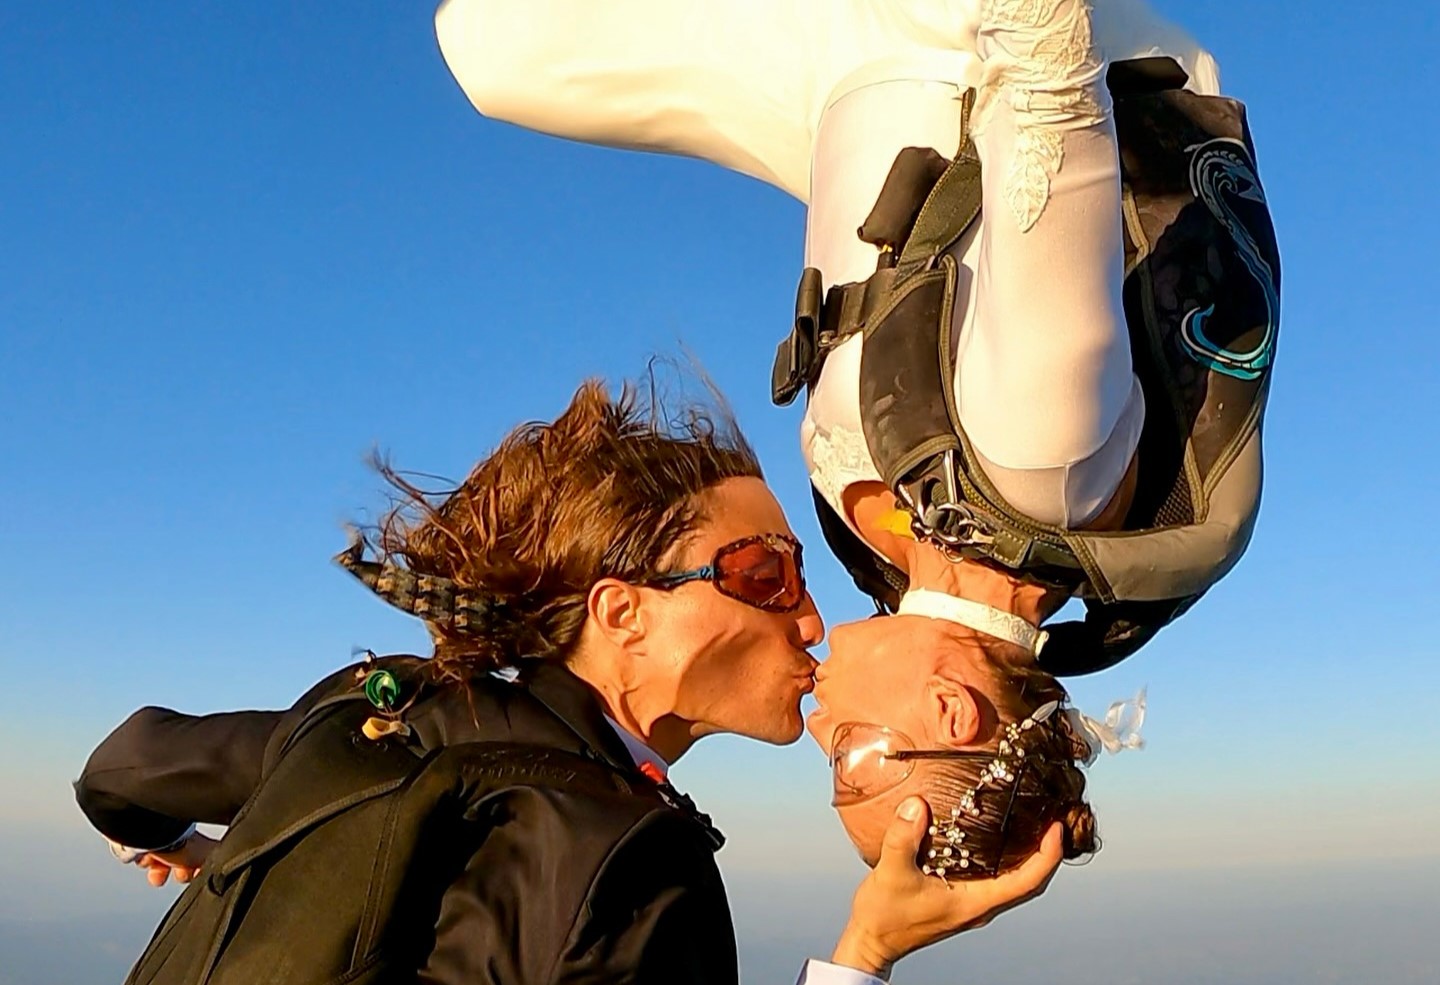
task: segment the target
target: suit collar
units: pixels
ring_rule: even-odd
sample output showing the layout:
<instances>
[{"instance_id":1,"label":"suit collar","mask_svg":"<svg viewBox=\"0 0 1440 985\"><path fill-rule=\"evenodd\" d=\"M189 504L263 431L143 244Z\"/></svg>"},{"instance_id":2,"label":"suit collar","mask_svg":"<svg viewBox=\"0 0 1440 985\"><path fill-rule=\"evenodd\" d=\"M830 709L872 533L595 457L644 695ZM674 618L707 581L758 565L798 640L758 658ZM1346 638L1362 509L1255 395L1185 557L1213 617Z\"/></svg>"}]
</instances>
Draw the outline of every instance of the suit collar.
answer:
<instances>
[{"instance_id":1,"label":"suit collar","mask_svg":"<svg viewBox=\"0 0 1440 985\"><path fill-rule=\"evenodd\" d=\"M612 766L632 773L640 772L630 751L607 719L602 702L590 686L560 664L540 660L526 660L520 664L517 680L532 696L563 722L597 755ZM657 791L668 805L697 821L705 834L713 851L722 847L726 839L706 814L700 812L690 797L677 791L663 777L655 782Z\"/></svg>"},{"instance_id":2,"label":"suit collar","mask_svg":"<svg viewBox=\"0 0 1440 985\"><path fill-rule=\"evenodd\" d=\"M607 714L606 721L621 740L637 767L653 778L657 774L662 778L668 773L669 765L655 750L623 728L617 721Z\"/></svg>"},{"instance_id":3,"label":"suit collar","mask_svg":"<svg viewBox=\"0 0 1440 985\"><path fill-rule=\"evenodd\" d=\"M611 765L630 771L635 769L636 762L625 744L607 719L603 706L598 696L590 686L563 666L555 663L536 659L522 662L518 679L531 695L571 729L585 744Z\"/></svg>"}]
</instances>

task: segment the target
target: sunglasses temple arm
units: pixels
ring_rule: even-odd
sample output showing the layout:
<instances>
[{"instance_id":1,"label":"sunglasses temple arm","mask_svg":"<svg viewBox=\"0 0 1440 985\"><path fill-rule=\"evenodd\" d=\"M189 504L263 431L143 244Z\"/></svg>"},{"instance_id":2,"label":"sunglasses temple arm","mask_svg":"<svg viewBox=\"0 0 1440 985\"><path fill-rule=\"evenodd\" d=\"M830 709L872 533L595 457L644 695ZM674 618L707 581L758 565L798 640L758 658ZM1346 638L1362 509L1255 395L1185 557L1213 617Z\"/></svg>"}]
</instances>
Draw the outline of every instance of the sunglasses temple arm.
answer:
<instances>
[{"instance_id":1,"label":"sunglasses temple arm","mask_svg":"<svg viewBox=\"0 0 1440 985\"><path fill-rule=\"evenodd\" d=\"M991 876L998 876L1004 856L1004 850L1008 841L1010 830L1010 823L1021 780L1028 763L1022 763L1011 786L1010 795L1000 829L1000 839L995 862L992 868Z\"/></svg>"},{"instance_id":2,"label":"sunglasses temple arm","mask_svg":"<svg viewBox=\"0 0 1440 985\"><path fill-rule=\"evenodd\" d=\"M715 577L715 569L711 564L696 569L659 576L649 579L648 584L655 587L675 587L695 580L712 581Z\"/></svg>"}]
</instances>

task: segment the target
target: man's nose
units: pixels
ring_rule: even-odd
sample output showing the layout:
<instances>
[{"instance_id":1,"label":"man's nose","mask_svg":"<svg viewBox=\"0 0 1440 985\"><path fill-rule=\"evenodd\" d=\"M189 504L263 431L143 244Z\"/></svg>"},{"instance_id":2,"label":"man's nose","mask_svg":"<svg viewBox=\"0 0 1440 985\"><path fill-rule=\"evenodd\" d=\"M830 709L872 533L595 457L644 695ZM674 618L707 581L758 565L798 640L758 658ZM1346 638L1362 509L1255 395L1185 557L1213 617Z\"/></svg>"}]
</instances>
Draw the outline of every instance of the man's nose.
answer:
<instances>
[{"instance_id":1,"label":"man's nose","mask_svg":"<svg viewBox=\"0 0 1440 985\"><path fill-rule=\"evenodd\" d=\"M825 626L811 595L807 590L802 606L795 612L795 623L799 637L802 646L807 648L818 646L823 640L825 636Z\"/></svg>"}]
</instances>

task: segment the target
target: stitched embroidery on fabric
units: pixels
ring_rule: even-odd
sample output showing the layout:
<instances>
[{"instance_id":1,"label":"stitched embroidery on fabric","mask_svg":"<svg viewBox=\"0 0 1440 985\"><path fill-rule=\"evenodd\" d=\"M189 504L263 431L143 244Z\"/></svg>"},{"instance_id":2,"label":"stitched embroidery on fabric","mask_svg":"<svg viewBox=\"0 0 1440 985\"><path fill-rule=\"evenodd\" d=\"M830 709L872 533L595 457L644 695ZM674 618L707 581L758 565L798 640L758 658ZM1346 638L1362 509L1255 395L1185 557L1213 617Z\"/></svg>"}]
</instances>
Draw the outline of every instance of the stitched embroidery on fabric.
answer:
<instances>
[{"instance_id":1,"label":"stitched embroidery on fabric","mask_svg":"<svg viewBox=\"0 0 1440 985\"><path fill-rule=\"evenodd\" d=\"M841 427L835 427L826 432L816 431L810 442L809 450L811 481L829 504L843 517L843 492L849 485L864 481L878 481L880 477L873 463L863 434Z\"/></svg>"},{"instance_id":2,"label":"stitched embroidery on fabric","mask_svg":"<svg viewBox=\"0 0 1440 985\"><path fill-rule=\"evenodd\" d=\"M1026 232L1037 222L1049 200L1051 181L1063 164L1063 130L1100 123L1105 115L1091 88L1103 78L1091 30L1091 8L1081 0L987 0L981 32L990 43L981 45L988 64L999 69L986 82L989 93L982 93L981 106L993 106L994 99L1002 99L1014 109L1018 131L1004 186L1006 201L1021 230ZM989 114L982 108L977 114L977 131L983 128ZM984 52L991 45L997 50Z\"/></svg>"}]
</instances>

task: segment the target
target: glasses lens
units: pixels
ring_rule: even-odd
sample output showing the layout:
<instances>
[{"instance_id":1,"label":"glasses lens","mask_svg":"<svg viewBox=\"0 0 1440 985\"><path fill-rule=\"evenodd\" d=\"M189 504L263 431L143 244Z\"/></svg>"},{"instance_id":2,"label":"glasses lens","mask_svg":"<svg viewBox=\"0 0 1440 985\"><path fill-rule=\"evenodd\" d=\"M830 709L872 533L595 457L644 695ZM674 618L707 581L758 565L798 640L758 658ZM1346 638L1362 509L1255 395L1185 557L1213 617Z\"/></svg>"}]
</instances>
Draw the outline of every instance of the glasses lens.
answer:
<instances>
[{"instance_id":1,"label":"glasses lens","mask_svg":"<svg viewBox=\"0 0 1440 985\"><path fill-rule=\"evenodd\" d=\"M913 749L913 743L902 733L878 726L858 723L846 723L838 727L834 734L831 753L833 794L832 806L839 807L857 803L892 789L902 783L914 771L911 761L894 758L897 751Z\"/></svg>"},{"instance_id":2,"label":"glasses lens","mask_svg":"<svg viewBox=\"0 0 1440 985\"><path fill-rule=\"evenodd\" d=\"M785 541L766 539L739 543L720 552L716 559L716 585L726 594L755 606L772 611L790 611L798 607L804 598L805 588L797 548Z\"/></svg>"}]
</instances>

